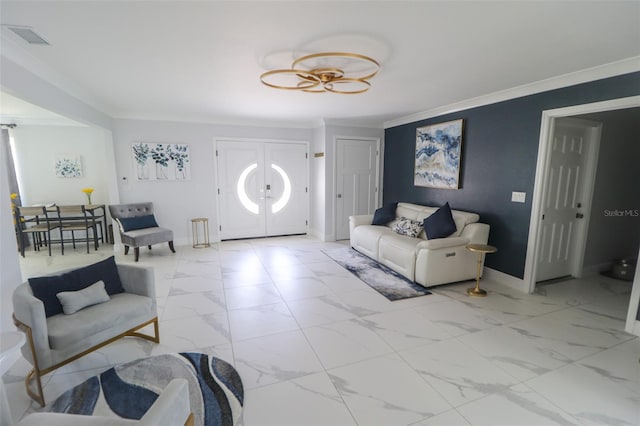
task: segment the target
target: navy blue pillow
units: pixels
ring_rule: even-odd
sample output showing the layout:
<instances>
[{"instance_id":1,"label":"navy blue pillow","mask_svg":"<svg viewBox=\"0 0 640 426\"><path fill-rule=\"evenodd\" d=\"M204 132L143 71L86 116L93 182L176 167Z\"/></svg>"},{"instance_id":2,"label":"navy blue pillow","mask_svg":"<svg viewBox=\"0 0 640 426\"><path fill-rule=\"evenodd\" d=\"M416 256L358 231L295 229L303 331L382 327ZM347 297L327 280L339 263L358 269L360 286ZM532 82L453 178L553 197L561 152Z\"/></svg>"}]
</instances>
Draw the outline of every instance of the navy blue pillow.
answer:
<instances>
[{"instance_id":1,"label":"navy blue pillow","mask_svg":"<svg viewBox=\"0 0 640 426\"><path fill-rule=\"evenodd\" d=\"M100 262L65 273L61 275L29 278L28 280L34 296L43 302L46 318L64 312L61 304L56 295L60 292L67 291L79 291L95 283L100 280L104 281L106 290L109 295L124 292L115 262L115 258L113 256Z\"/></svg>"},{"instance_id":2,"label":"navy blue pillow","mask_svg":"<svg viewBox=\"0 0 640 426\"><path fill-rule=\"evenodd\" d=\"M121 224L124 232L133 230L149 228L154 227L159 227L155 219L154 215L148 215L146 216L142 216L127 218L118 218Z\"/></svg>"},{"instance_id":3,"label":"navy blue pillow","mask_svg":"<svg viewBox=\"0 0 640 426\"><path fill-rule=\"evenodd\" d=\"M378 209L374 213L372 225L385 225L392 221L396 218L395 214L398 202L389 203Z\"/></svg>"},{"instance_id":4,"label":"navy blue pillow","mask_svg":"<svg viewBox=\"0 0 640 426\"><path fill-rule=\"evenodd\" d=\"M28 281L34 296L43 302L46 318L58 314L63 313L63 309L61 304L56 295L60 292L67 291L77 291L87 287L82 285L67 273L60 275L28 278Z\"/></svg>"},{"instance_id":5,"label":"navy blue pillow","mask_svg":"<svg viewBox=\"0 0 640 426\"><path fill-rule=\"evenodd\" d=\"M431 215L424 219L423 226L428 239L435 239L448 237L457 230L455 222L454 221L448 201L446 204L441 207Z\"/></svg>"},{"instance_id":6,"label":"navy blue pillow","mask_svg":"<svg viewBox=\"0 0 640 426\"><path fill-rule=\"evenodd\" d=\"M104 281L106 292L110 295L124 292L124 290L118 272L114 256L112 256L104 260L69 272L68 274L72 276L74 280L78 281L83 286L80 288L85 288L95 283L100 280Z\"/></svg>"}]
</instances>

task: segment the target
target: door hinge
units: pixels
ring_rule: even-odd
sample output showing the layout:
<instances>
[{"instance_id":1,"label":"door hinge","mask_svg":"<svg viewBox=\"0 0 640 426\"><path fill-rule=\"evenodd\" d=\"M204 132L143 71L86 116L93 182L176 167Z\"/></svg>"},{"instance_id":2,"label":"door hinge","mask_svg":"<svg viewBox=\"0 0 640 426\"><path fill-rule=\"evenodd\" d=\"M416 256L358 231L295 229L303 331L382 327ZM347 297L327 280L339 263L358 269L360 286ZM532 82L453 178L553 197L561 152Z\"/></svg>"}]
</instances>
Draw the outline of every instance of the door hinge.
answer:
<instances>
[{"instance_id":1,"label":"door hinge","mask_svg":"<svg viewBox=\"0 0 640 426\"><path fill-rule=\"evenodd\" d=\"M542 218L543 221L545 219L545 215L543 213Z\"/></svg>"},{"instance_id":2,"label":"door hinge","mask_svg":"<svg viewBox=\"0 0 640 426\"><path fill-rule=\"evenodd\" d=\"M219 196L220 194L220 190L218 187L217 192Z\"/></svg>"},{"instance_id":3,"label":"door hinge","mask_svg":"<svg viewBox=\"0 0 640 426\"><path fill-rule=\"evenodd\" d=\"M305 187L305 193L308 193L308 187Z\"/></svg>"},{"instance_id":4,"label":"door hinge","mask_svg":"<svg viewBox=\"0 0 640 426\"><path fill-rule=\"evenodd\" d=\"M219 228L220 232L222 228L220 224Z\"/></svg>"},{"instance_id":5,"label":"door hinge","mask_svg":"<svg viewBox=\"0 0 640 426\"><path fill-rule=\"evenodd\" d=\"M308 159L308 153L305 153L305 159Z\"/></svg>"},{"instance_id":6,"label":"door hinge","mask_svg":"<svg viewBox=\"0 0 640 426\"><path fill-rule=\"evenodd\" d=\"M218 157L218 150L216 150L216 157Z\"/></svg>"},{"instance_id":7,"label":"door hinge","mask_svg":"<svg viewBox=\"0 0 640 426\"><path fill-rule=\"evenodd\" d=\"M305 225L309 226L308 225L308 220L305 220Z\"/></svg>"}]
</instances>

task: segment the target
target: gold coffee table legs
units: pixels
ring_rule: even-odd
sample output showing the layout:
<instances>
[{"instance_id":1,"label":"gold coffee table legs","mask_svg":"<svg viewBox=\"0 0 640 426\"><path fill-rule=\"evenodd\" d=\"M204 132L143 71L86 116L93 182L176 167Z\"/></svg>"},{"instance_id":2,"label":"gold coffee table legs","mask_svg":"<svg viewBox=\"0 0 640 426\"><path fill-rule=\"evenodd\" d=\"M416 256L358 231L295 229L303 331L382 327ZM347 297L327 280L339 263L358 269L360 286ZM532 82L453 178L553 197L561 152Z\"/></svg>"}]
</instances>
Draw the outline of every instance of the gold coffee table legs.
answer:
<instances>
[{"instance_id":1,"label":"gold coffee table legs","mask_svg":"<svg viewBox=\"0 0 640 426\"><path fill-rule=\"evenodd\" d=\"M486 291L480 288L480 281L483 263L483 256L487 253L493 253L497 251L495 247L486 245L478 244L468 244L467 247L468 250L478 253L477 267L476 278L476 284L474 288L469 288L466 290L468 295L472 296L483 297L487 295Z\"/></svg>"}]
</instances>

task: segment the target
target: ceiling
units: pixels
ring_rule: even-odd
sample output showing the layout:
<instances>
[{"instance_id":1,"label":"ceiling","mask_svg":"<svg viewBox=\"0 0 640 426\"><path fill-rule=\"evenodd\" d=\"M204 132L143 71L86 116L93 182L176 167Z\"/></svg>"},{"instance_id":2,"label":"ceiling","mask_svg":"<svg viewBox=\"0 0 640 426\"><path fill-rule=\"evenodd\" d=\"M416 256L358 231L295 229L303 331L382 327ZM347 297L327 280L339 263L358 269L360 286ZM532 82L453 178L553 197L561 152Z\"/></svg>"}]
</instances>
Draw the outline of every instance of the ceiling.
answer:
<instances>
[{"instance_id":1,"label":"ceiling","mask_svg":"<svg viewBox=\"0 0 640 426\"><path fill-rule=\"evenodd\" d=\"M33 72L112 117L211 122L274 122L308 126L322 119L379 126L386 121L554 77L640 55L640 1L545 2L431 1L327 1L323 2L223 1L1 1L2 54L27 58ZM347 51L371 56L382 64L378 75L371 79L372 89L360 95L316 94L271 89L261 84L258 77L267 70L289 67L292 60L303 54L323 51ZM6 25L29 26L51 46L29 45L7 29ZM2 101L2 115L11 116L10 105Z\"/></svg>"}]
</instances>

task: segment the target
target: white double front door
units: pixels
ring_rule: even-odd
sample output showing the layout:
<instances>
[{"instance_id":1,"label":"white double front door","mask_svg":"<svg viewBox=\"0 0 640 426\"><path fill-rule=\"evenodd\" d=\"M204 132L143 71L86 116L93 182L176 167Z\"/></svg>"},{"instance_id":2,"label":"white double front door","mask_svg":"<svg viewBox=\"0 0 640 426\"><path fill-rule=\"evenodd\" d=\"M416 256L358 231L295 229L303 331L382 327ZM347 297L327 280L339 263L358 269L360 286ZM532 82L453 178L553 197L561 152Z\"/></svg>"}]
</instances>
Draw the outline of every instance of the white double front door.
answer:
<instances>
[{"instance_id":1,"label":"white double front door","mask_svg":"<svg viewBox=\"0 0 640 426\"><path fill-rule=\"evenodd\" d=\"M307 172L308 164L307 145L302 143L221 140L217 141L217 166L220 236L221 240L229 239L298 234L307 233L307 217L308 193Z\"/></svg>"}]
</instances>

